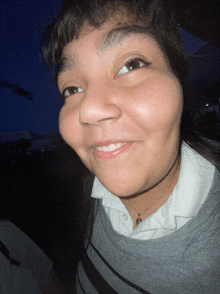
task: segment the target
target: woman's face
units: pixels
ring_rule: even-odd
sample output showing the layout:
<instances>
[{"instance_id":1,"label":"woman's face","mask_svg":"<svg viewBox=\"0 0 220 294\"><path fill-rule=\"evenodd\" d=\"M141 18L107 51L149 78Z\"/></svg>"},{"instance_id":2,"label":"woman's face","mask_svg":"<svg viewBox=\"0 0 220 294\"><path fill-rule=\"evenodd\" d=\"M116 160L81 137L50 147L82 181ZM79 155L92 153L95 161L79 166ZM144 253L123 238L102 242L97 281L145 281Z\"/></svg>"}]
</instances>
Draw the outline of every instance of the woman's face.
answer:
<instances>
[{"instance_id":1,"label":"woman's face","mask_svg":"<svg viewBox=\"0 0 220 294\"><path fill-rule=\"evenodd\" d=\"M79 38L66 45L63 51L63 60L60 72L58 76L58 87L64 98L64 104L60 112L59 121L60 132L64 140L73 148L90 171L94 173L108 190L118 196L123 197L139 193L156 185L170 170L178 154L180 124L182 109L182 90L178 80L172 71L162 51L153 37L149 35L131 27L116 29L114 21L109 21L99 29L84 30Z\"/></svg>"}]
</instances>

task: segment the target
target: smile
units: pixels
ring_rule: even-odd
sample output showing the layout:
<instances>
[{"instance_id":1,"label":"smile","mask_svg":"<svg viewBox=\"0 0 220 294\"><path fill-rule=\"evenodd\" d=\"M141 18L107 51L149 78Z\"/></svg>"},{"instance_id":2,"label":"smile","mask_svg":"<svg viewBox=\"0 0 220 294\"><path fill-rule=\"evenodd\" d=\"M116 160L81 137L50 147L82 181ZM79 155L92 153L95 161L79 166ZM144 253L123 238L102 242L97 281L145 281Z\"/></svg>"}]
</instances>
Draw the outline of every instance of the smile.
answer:
<instances>
[{"instance_id":1,"label":"smile","mask_svg":"<svg viewBox=\"0 0 220 294\"><path fill-rule=\"evenodd\" d=\"M95 156L100 159L104 160L107 159L111 159L115 158L120 154L124 153L133 143L134 142L125 142L121 143L122 142L118 143L112 144L114 143L112 143L108 145L104 146L99 146L95 147Z\"/></svg>"},{"instance_id":2,"label":"smile","mask_svg":"<svg viewBox=\"0 0 220 294\"><path fill-rule=\"evenodd\" d=\"M111 144L107 146L97 146L96 149L100 151L106 152L110 152L118 149L126 144L125 142L123 143Z\"/></svg>"}]
</instances>

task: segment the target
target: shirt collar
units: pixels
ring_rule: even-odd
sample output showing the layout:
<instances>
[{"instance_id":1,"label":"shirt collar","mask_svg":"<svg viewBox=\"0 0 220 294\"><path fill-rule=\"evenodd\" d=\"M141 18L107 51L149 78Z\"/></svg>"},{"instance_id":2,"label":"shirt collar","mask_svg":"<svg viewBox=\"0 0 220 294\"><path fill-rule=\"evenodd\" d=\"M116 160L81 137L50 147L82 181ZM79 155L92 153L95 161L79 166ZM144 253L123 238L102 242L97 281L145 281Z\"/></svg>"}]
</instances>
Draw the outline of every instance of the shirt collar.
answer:
<instances>
[{"instance_id":1,"label":"shirt collar","mask_svg":"<svg viewBox=\"0 0 220 294\"><path fill-rule=\"evenodd\" d=\"M101 183L97 177L95 177L91 196L94 198L96 198L101 199L103 207L104 206L113 209L121 211L126 211L126 209L124 205L121 201L119 197L116 196L107 190Z\"/></svg>"}]
</instances>

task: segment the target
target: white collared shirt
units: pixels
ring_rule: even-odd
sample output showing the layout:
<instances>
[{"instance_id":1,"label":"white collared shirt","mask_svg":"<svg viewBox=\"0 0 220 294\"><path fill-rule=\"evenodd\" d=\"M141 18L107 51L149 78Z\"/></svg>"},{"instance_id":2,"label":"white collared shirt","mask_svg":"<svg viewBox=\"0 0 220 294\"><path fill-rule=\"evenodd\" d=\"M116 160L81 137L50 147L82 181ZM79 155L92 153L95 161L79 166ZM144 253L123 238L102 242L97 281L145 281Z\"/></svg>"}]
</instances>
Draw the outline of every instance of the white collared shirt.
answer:
<instances>
[{"instance_id":1,"label":"white collared shirt","mask_svg":"<svg viewBox=\"0 0 220 294\"><path fill-rule=\"evenodd\" d=\"M96 176L95 178L92 191L92 197L101 199L102 204L104 207L106 212L109 217L113 227L120 234L136 239L144 240L160 238L177 230L196 215L204 202L212 185L215 167L208 161L188 146L187 144L183 143L181 150L181 167L178 181L174 189L167 202L154 213L141 222L136 229L133 229L133 223L132 219L124 205L119 198L108 191L100 182Z\"/></svg>"}]
</instances>

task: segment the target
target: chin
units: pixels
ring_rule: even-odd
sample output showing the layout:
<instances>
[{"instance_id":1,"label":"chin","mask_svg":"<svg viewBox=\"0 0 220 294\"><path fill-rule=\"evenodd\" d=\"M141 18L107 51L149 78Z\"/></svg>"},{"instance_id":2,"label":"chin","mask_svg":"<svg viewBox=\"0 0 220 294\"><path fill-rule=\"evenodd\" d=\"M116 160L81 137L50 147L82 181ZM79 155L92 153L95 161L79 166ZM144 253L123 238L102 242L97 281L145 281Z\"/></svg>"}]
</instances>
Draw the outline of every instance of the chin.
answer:
<instances>
[{"instance_id":1,"label":"chin","mask_svg":"<svg viewBox=\"0 0 220 294\"><path fill-rule=\"evenodd\" d=\"M101 183L104 185L106 189L114 195L121 198L124 198L129 197L140 193L142 193L140 192L144 190L142 189L136 185L132 184L128 185L128 182L124 184L121 182L117 184L113 183L110 183L105 181Z\"/></svg>"}]
</instances>

